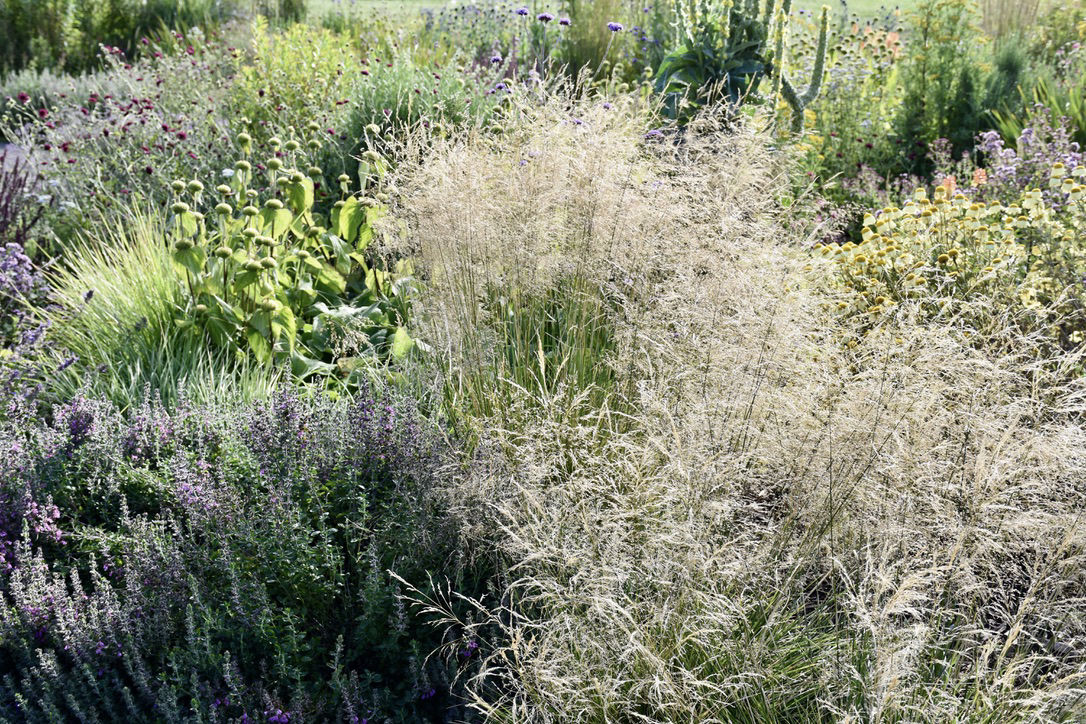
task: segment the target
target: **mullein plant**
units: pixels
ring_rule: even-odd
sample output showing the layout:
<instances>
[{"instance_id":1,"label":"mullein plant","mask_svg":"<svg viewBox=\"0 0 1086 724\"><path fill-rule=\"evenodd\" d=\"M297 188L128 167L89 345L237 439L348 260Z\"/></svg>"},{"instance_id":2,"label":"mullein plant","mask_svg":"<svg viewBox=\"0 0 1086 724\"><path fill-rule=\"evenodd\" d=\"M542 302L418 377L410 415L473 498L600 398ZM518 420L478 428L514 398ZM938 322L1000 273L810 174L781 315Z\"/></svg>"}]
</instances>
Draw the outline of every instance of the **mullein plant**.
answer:
<instances>
[{"instance_id":1,"label":"mullein plant","mask_svg":"<svg viewBox=\"0 0 1086 724\"><path fill-rule=\"evenodd\" d=\"M664 96L666 109L673 117L686 118L703 105L723 101L737 107L755 95L764 79L772 79L771 99L782 98L792 111L791 130L796 134L803 130L805 110L819 95L824 74L828 32L828 7L823 6L819 21L819 36L810 83L801 91L797 89L785 69L787 29L793 0L721 0L676 0L676 25L680 46L665 57L657 72L656 90Z\"/></svg>"},{"instance_id":2,"label":"mullein plant","mask_svg":"<svg viewBox=\"0 0 1086 724\"><path fill-rule=\"evenodd\" d=\"M264 364L290 363L295 375L350 373L360 366L363 357L343 357L346 348L383 360L403 358L415 344L404 328L409 310L407 264L401 263L395 270L383 269L366 256L375 221L384 214L382 183L389 164L376 150L365 151L359 166L363 194L350 193L351 180L345 173L339 177L341 196L326 217L314 208L315 193L324 171L307 163L308 155L320 151L319 124L309 124L307 141L270 139L273 155L262 163L250 160L253 138L241 132L235 140L245 158L239 159L229 180L209 192L199 180L174 181L169 227L174 260L187 295L175 323L205 335L216 347L236 350L239 356L251 355ZM212 194L217 200L206 216L198 210Z\"/></svg>"}]
</instances>

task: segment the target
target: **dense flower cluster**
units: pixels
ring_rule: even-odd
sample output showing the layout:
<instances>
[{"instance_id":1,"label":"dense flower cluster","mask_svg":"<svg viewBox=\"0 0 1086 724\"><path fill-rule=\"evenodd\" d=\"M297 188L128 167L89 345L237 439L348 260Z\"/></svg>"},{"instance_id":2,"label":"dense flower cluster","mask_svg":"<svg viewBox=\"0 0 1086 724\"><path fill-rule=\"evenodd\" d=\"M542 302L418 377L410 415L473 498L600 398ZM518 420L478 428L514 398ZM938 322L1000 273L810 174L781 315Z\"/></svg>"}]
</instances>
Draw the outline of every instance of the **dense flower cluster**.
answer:
<instances>
[{"instance_id":1,"label":"dense flower cluster","mask_svg":"<svg viewBox=\"0 0 1086 724\"><path fill-rule=\"evenodd\" d=\"M936 187L933 199L920 187L902 208L892 206L864 216L861 241L854 243L816 245L817 254L832 260L845 295L836 305L846 315L866 315L873 319L908 300L917 300L929 315L970 314L970 302L999 300L1001 304L1046 313L1056 313L1069 275L1081 274L1086 268L1086 255L1072 243L1086 228L1086 166L1070 169L1059 163L1049 168L1047 188L1061 199L1058 207L1048 201L1039 187L1026 191L1013 203L979 202L954 189L950 181ZM1053 331L1073 344L1082 341L1081 318L1070 332L1062 328Z\"/></svg>"},{"instance_id":2,"label":"dense flower cluster","mask_svg":"<svg viewBox=\"0 0 1086 724\"><path fill-rule=\"evenodd\" d=\"M150 401L125 416L106 404L80 398L58 408L50 423L34 419L30 410L0 428L0 655L6 663L0 691L0 715L14 720L51 711L82 716L178 719L215 712L235 720L303 721L383 717L406 711L423 718L448 708L454 668L472 665L466 656L445 665L422 658L436 644L429 630L404 609L388 567L420 586L448 553L456 535L433 507L430 490L446 459L437 437L408 402L364 391L355 402L306 401L287 390L270 401L243 408L182 406L173 413Z\"/></svg>"}]
</instances>

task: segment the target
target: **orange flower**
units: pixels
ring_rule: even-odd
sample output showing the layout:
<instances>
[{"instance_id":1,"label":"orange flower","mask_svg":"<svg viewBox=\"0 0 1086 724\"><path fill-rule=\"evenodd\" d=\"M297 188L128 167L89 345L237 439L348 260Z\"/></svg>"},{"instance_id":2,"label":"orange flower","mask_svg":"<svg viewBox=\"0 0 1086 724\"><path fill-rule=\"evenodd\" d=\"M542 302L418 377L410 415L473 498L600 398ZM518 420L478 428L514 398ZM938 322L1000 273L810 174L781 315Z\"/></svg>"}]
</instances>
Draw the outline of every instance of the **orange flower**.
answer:
<instances>
[{"instance_id":1,"label":"orange flower","mask_svg":"<svg viewBox=\"0 0 1086 724\"><path fill-rule=\"evenodd\" d=\"M985 169L979 168L974 171L973 176L973 186L976 187L986 184L987 180L987 175Z\"/></svg>"}]
</instances>

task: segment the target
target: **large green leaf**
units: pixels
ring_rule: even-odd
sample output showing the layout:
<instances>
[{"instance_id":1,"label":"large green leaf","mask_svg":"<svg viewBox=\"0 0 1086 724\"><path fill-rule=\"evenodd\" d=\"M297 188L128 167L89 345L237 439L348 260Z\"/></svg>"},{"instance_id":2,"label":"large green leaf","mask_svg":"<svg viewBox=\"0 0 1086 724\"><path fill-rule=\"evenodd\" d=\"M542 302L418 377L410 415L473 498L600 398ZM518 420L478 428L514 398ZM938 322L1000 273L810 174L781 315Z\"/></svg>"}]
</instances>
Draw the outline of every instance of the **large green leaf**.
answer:
<instances>
[{"instance_id":1,"label":"large green leaf","mask_svg":"<svg viewBox=\"0 0 1086 724\"><path fill-rule=\"evenodd\" d=\"M277 238L287 231L290 226L293 217L290 211L285 208L276 209L265 207L260 212L263 228L272 238Z\"/></svg>"},{"instance_id":2,"label":"large green leaf","mask_svg":"<svg viewBox=\"0 0 1086 724\"><path fill-rule=\"evenodd\" d=\"M395 332L392 337L391 350L392 357L397 360L402 359L407 356L414 347L415 343L404 327L401 326L396 328Z\"/></svg>"}]
</instances>

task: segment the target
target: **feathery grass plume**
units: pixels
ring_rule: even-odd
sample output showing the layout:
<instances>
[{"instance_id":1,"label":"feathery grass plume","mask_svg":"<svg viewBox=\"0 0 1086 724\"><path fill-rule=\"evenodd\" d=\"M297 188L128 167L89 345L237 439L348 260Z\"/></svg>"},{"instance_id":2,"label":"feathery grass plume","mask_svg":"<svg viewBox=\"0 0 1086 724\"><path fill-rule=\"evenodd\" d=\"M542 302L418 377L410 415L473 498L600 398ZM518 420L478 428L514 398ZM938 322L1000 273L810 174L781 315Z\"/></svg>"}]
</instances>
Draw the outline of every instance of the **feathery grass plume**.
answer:
<instances>
[{"instance_id":1,"label":"feathery grass plume","mask_svg":"<svg viewBox=\"0 0 1086 724\"><path fill-rule=\"evenodd\" d=\"M725 134L709 116L694 121L677 144L660 134L644 142L637 109L608 114L558 100L511 114L501 136L465 135L435 145L425 167L403 175L398 211L428 287L429 340L443 351L449 409L474 423L479 460L453 497L474 536L495 545L512 564L501 608L470 620L451 614L442 599L415 594L415 602L464 636L478 636L485 668L469 682L476 708L493 721L735 721L1049 719L1072 716L1081 697L1086 643L1081 468L1086 459L1083 387L1065 373L1082 361L1073 355L1036 360L1027 337L998 354L972 344L955 321L925 319L907 299L868 329L833 316L833 289L810 266L802 240L788 240L774 200L784 176L761 137L742 128ZM508 326L534 319L545 295L572 278L589 300L609 344L557 311L523 340L511 341ZM525 385L509 359L509 346L542 359L562 370L559 385ZM570 374L578 355L600 360L586 385ZM500 628L502 636L486 637L482 620ZM999 334L1022 337L1009 320Z\"/></svg>"}]
</instances>

